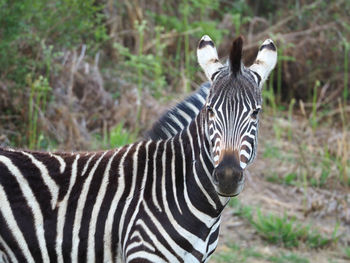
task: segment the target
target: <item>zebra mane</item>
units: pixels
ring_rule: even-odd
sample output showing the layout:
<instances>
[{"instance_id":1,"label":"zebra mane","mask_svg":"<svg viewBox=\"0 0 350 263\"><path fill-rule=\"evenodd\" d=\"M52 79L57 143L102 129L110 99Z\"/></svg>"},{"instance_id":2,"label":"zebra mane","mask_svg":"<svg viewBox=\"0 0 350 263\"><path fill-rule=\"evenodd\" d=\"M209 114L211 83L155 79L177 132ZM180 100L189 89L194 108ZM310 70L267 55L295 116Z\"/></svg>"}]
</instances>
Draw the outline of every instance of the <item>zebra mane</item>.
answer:
<instances>
[{"instance_id":1,"label":"zebra mane","mask_svg":"<svg viewBox=\"0 0 350 263\"><path fill-rule=\"evenodd\" d=\"M174 136L180 132L189 125L192 120L196 117L203 106L205 102L207 96L209 92L210 85L209 81L201 85L199 89L187 97L162 115L159 120L154 123L151 129L147 131L143 137L146 139L158 140L162 140L170 138Z\"/></svg>"}]
</instances>

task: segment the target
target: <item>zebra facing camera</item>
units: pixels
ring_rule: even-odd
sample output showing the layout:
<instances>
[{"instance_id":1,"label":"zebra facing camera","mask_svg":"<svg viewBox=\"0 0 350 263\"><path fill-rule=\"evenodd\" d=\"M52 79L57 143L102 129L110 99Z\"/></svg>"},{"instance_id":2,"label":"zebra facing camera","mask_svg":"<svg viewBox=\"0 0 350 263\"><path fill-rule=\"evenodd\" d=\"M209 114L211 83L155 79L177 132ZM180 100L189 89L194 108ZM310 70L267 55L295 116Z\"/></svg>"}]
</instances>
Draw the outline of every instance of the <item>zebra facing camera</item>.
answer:
<instances>
[{"instance_id":1,"label":"zebra facing camera","mask_svg":"<svg viewBox=\"0 0 350 263\"><path fill-rule=\"evenodd\" d=\"M243 190L244 184L244 171L249 164L253 161L256 155L259 114L262 102L261 89L271 70L275 67L277 59L277 49L272 40L270 39L265 40L259 49L255 62L249 67L245 67L242 61L243 38L239 37L233 40L228 60L224 65L220 63L214 43L206 34L199 42L197 52L198 62L202 68L211 84L210 90L205 102L208 116L208 132L210 139L212 151L212 156L215 163L212 177L212 181L218 194L225 197L236 196Z\"/></svg>"},{"instance_id":2,"label":"zebra facing camera","mask_svg":"<svg viewBox=\"0 0 350 263\"><path fill-rule=\"evenodd\" d=\"M236 196L242 191L244 184L244 170L254 160L256 152L259 116L262 100L260 91L263 83L276 63L277 54L272 41L265 42L259 52L255 63L247 69L241 61L243 40L239 37L233 42L228 63L224 65L220 63L214 43L208 36L204 36L197 49L198 61L208 79L208 83L203 84L199 90L170 110L156 122L143 140L113 150L90 152L45 152L0 148L0 262L171 262L207 262L217 246L222 212L231 196Z\"/></svg>"}]
</instances>

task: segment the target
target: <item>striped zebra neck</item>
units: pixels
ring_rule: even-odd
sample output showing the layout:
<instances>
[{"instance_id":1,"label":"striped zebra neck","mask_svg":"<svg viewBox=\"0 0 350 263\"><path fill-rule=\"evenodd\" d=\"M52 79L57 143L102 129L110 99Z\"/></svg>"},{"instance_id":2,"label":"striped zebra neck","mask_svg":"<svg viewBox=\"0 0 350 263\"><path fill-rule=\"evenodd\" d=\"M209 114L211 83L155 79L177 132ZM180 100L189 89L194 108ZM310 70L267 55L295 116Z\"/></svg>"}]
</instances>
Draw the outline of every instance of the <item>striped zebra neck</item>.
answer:
<instances>
[{"instance_id":1,"label":"striped zebra neck","mask_svg":"<svg viewBox=\"0 0 350 263\"><path fill-rule=\"evenodd\" d=\"M210 85L209 81L201 85L199 89L198 89L183 100L167 111L153 124L152 128L145 133L144 137L145 139L160 140L162 139L165 140L173 137L180 132L188 127L188 126L196 117L198 115L204 104L207 96L209 92Z\"/></svg>"},{"instance_id":2,"label":"striped zebra neck","mask_svg":"<svg viewBox=\"0 0 350 263\"><path fill-rule=\"evenodd\" d=\"M213 218L219 216L228 202L230 198L219 196L212 181L214 170L214 161L211 152L212 150L209 135L207 131L207 122L205 112L203 108L186 129L181 132L179 136L179 139L186 149L185 154L186 159L192 158L192 167L187 169L192 169L191 176L192 174L195 180L192 185L199 186L201 191L194 191L193 198L200 200L202 200L204 206L214 208L215 212L213 210L212 214ZM204 199L207 202L203 202ZM204 193L204 196L201 194Z\"/></svg>"}]
</instances>

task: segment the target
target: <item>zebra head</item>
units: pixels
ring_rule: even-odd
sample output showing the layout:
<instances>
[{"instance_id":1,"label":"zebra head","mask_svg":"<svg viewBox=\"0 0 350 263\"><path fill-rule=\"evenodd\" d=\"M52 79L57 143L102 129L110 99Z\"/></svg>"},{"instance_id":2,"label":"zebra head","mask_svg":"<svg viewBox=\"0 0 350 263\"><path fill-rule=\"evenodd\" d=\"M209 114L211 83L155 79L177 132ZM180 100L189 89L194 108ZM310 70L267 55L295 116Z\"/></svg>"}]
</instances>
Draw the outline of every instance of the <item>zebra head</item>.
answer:
<instances>
[{"instance_id":1,"label":"zebra head","mask_svg":"<svg viewBox=\"0 0 350 263\"><path fill-rule=\"evenodd\" d=\"M244 184L244 170L254 159L256 155L259 118L259 113L261 109L262 99L261 90L264 82L275 65L277 60L277 54L276 47L272 40L268 39L262 44L254 64L249 67L245 67L241 61L243 39L239 37L233 41L227 64L223 65L219 62L217 52L213 42L208 36L203 36L199 43L197 51L198 61L212 85L209 92L206 102L202 111L205 117L206 135L209 140L211 154L214 165L214 171L212 179L218 194L224 196L233 196L237 195L242 191Z\"/></svg>"}]
</instances>

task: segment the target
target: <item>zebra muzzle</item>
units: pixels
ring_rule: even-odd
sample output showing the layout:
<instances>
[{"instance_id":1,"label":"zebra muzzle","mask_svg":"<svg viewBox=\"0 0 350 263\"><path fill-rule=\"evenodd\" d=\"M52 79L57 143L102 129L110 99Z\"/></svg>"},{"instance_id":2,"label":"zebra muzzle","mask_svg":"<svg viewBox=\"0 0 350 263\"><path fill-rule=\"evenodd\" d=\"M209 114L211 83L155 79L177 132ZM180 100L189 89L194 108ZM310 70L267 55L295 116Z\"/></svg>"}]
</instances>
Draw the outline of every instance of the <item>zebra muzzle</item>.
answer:
<instances>
[{"instance_id":1,"label":"zebra muzzle","mask_svg":"<svg viewBox=\"0 0 350 263\"><path fill-rule=\"evenodd\" d=\"M243 171L234 155L225 155L222 160L214 170L214 176L213 181L217 188L218 194L224 196L235 196L239 194L243 188L244 180L244 175Z\"/></svg>"}]
</instances>

